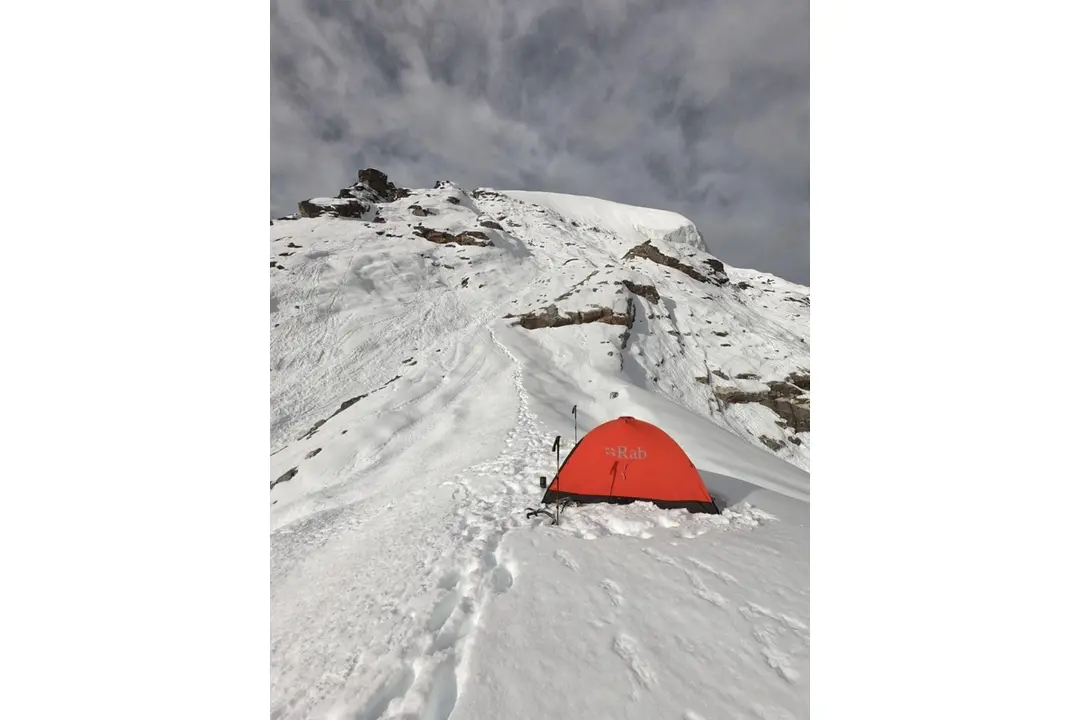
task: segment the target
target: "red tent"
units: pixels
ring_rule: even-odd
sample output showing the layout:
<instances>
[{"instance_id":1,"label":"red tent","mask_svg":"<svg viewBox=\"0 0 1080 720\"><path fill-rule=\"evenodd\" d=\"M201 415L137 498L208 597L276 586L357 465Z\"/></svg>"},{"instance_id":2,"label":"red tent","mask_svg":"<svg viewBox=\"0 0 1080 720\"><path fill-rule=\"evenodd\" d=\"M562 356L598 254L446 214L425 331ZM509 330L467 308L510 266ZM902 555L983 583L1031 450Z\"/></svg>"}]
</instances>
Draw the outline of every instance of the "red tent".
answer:
<instances>
[{"instance_id":1,"label":"red tent","mask_svg":"<svg viewBox=\"0 0 1080 720\"><path fill-rule=\"evenodd\" d=\"M566 458L544 496L544 504L566 498L581 503L598 502L627 503L638 501L650 501L663 508L684 508L694 512L717 514L719 510L704 485L700 475L682 448L660 428L632 417L624 416L599 425L583 437Z\"/></svg>"}]
</instances>

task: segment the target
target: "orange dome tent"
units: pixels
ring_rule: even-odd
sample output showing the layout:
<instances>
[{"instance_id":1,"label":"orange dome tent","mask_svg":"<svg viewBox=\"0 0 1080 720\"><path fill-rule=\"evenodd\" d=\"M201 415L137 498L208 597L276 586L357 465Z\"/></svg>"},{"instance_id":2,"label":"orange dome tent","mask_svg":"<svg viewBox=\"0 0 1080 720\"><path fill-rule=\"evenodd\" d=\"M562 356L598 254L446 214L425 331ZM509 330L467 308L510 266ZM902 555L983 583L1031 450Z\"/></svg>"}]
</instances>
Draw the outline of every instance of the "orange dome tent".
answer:
<instances>
[{"instance_id":1,"label":"orange dome tent","mask_svg":"<svg viewBox=\"0 0 1080 720\"><path fill-rule=\"evenodd\" d=\"M584 436L568 455L543 497L543 504L566 499L582 503L600 502L627 503L638 501L650 501L665 509L684 508L694 512L716 514L720 511L704 486L700 475L682 448L666 432L651 424L626 415L599 425Z\"/></svg>"}]
</instances>

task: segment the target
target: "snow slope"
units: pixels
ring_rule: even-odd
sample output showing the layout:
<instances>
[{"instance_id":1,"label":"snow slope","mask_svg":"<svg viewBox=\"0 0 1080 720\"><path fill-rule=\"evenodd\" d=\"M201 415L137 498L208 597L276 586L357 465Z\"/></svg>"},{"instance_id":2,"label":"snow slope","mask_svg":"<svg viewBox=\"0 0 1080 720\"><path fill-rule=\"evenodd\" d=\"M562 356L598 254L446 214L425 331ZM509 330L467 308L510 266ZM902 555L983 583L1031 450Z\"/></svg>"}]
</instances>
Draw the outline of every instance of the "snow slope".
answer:
<instances>
[{"instance_id":1,"label":"snow slope","mask_svg":"<svg viewBox=\"0 0 1080 720\"><path fill-rule=\"evenodd\" d=\"M301 209L320 216L276 220L271 230L271 716L364 718L655 717L799 717L808 714L809 432L758 402L720 402L718 394L759 394L797 373L809 373L808 289L754 271L725 268L709 254L691 222L676 214L559 194L463 190L450 182L355 209L355 217L331 217L351 197L373 198L363 182L333 199L318 200ZM539 476L554 474L553 437L572 443L575 404L581 433L618 415L632 415L662 426L687 450L713 493L728 507L720 517L661 510L648 504L570 508L558 528L523 513L540 500ZM603 307L624 324L585 321Z\"/></svg>"}]
</instances>

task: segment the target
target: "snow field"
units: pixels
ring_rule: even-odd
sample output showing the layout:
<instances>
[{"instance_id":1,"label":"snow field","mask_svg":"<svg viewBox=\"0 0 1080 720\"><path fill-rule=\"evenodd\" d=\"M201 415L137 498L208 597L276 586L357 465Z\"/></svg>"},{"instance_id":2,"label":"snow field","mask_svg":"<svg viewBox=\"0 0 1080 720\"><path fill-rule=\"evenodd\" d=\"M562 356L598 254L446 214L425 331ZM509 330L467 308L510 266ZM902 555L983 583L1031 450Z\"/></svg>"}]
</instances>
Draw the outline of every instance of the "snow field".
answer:
<instances>
[{"instance_id":1,"label":"snow field","mask_svg":"<svg viewBox=\"0 0 1080 720\"><path fill-rule=\"evenodd\" d=\"M644 239L687 263L700 259L700 237L683 217L592 200L519 193L471 197L449 184L378 208L386 224L322 218L280 222L271 227L272 248L289 248L271 285L271 464L271 711L271 718L441 719L449 717L788 718L805 716L808 704L809 626L809 476L809 437L779 454L761 447L758 434L781 437L770 414L747 405L718 409L709 402L710 387L694 379L710 367L776 381L808 361L808 307L770 296L806 290L751 271L729 269L748 289L705 286L670 268L621 256ZM564 458L573 442L572 405L579 407L580 434L610 418L629 414L662 426L688 451L711 491L730 505L721 516L699 516L644 504L570 507L557 528L542 516L526 520L523 510L540 502L539 475L554 476L553 438L561 434ZM561 310L633 302L636 320L623 348L625 327L595 324L527 331L506 317L557 302ZM437 245L410 233L410 224L454 233L477 228L488 220L492 247ZM622 288L619 280L655 285L662 299L656 306ZM434 213L420 218L407 209L416 203Z\"/></svg>"}]
</instances>

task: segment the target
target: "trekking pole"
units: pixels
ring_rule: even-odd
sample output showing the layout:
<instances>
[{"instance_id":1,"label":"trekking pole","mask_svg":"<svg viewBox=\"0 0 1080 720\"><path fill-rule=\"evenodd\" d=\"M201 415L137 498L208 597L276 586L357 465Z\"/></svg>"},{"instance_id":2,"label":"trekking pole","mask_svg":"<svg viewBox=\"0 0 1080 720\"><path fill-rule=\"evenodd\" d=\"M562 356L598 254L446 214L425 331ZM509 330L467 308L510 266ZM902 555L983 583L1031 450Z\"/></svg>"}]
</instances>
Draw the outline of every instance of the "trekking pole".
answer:
<instances>
[{"instance_id":1,"label":"trekking pole","mask_svg":"<svg viewBox=\"0 0 1080 720\"><path fill-rule=\"evenodd\" d=\"M574 405L572 409L572 413L574 417L574 421L575 441L574 445L576 446L578 442L577 414L577 405Z\"/></svg>"},{"instance_id":2,"label":"trekking pole","mask_svg":"<svg viewBox=\"0 0 1080 720\"><path fill-rule=\"evenodd\" d=\"M560 452L560 442L561 436L556 436L552 449L556 452L556 458L557 456L555 477L553 479L552 484L557 486L555 489L556 513L555 520L555 525L558 525L560 500L559 496L562 488L559 486L559 469L561 453Z\"/></svg>"}]
</instances>

